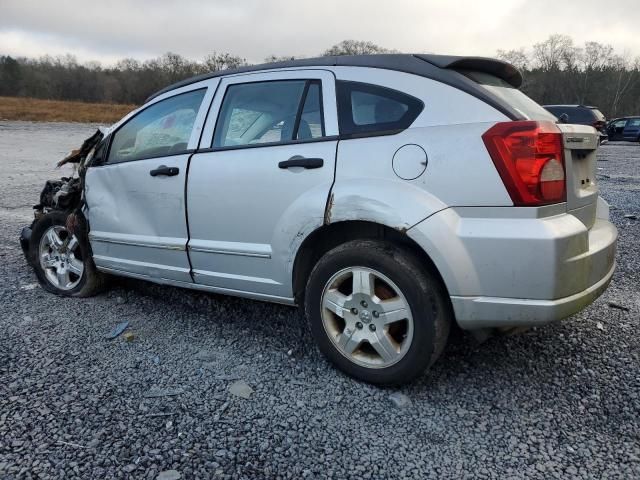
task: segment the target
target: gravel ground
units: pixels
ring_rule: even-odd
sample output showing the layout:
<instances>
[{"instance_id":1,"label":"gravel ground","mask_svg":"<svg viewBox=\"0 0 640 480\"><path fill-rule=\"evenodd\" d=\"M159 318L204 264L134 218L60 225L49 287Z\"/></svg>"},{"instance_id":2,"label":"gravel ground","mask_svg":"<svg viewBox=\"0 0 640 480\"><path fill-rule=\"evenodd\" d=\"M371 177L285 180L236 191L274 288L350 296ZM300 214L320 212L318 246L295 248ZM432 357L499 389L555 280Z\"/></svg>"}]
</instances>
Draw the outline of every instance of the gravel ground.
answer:
<instances>
[{"instance_id":1,"label":"gravel ground","mask_svg":"<svg viewBox=\"0 0 640 480\"><path fill-rule=\"evenodd\" d=\"M127 281L92 299L64 299L43 292L24 260L17 239L20 228L28 222L43 180L60 176L50 166L92 132L93 125L0 123L0 161L9 180L0 193L0 478L178 478L165 471L174 470L184 478L573 478L640 478L640 342L638 334L640 303L640 220L625 219L624 214L640 214L640 145L620 144L603 145L597 166L603 196L612 204L612 218L620 232L617 272L608 291L589 308L565 321L512 337L493 338L478 347L467 335L453 341L430 373L403 389L387 389L361 384L335 371L318 353L302 330L296 309ZM108 340L104 337L121 321L129 321L134 340ZM253 392L248 399L232 395L228 390L236 381L248 383ZM412 403L399 408L389 398L400 392ZM608 301L627 306L629 312L608 307Z\"/></svg>"}]
</instances>

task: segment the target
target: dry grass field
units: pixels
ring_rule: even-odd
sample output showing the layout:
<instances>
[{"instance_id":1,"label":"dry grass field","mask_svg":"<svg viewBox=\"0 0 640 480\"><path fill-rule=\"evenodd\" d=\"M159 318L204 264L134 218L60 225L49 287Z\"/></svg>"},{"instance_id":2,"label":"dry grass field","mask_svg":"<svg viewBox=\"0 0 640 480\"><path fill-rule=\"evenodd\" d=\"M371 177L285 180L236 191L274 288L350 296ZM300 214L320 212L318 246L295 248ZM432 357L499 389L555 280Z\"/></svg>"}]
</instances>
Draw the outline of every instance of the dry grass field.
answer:
<instances>
[{"instance_id":1,"label":"dry grass field","mask_svg":"<svg viewBox=\"0 0 640 480\"><path fill-rule=\"evenodd\" d=\"M16 97L0 97L0 120L12 120L64 122L103 123L113 123L135 108L135 105L131 105L100 103L91 103L64 101L46 100Z\"/></svg>"}]
</instances>

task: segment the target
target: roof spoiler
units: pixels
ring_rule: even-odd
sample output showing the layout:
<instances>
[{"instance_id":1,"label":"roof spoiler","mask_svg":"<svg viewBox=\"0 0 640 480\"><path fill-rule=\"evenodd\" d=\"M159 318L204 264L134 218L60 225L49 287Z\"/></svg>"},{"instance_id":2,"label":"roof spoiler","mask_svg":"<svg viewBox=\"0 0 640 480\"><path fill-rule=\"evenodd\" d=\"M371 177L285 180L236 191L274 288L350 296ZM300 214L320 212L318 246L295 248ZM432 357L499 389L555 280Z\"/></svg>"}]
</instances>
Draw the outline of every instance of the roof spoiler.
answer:
<instances>
[{"instance_id":1,"label":"roof spoiler","mask_svg":"<svg viewBox=\"0 0 640 480\"><path fill-rule=\"evenodd\" d=\"M522 85L523 79L522 75L519 70L509 63L499 60L490 58L440 55L416 54L414 56L434 65L441 68L455 70L472 70L487 73L495 76L505 81L517 89Z\"/></svg>"}]
</instances>

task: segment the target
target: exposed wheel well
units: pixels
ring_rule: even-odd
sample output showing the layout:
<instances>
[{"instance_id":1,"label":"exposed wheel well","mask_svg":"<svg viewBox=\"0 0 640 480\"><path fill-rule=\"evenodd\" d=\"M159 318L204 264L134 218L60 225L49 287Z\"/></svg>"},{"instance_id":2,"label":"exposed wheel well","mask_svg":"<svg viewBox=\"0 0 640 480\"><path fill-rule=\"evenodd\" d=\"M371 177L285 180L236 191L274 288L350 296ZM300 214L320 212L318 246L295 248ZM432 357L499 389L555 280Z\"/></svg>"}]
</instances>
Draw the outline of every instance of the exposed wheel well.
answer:
<instances>
[{"instance_id":1,"label":"exposed wheel well","mask_svg":"<svg viewBox=\"0 0 640 480\"><path fill-rule=\"evenodd\" d=\"M345 221L326 225L316 230L307 237L303 242L297 253L293 268L293 290L296 303L301 305L304 298L304 292L308 278L317 261L326 253L337 246L352 240L361 239L377 239L389 241L402 246L416 255L430 272L435 274L447 292L446 286L433 262L426 252L414 241L403 232L384 225L365 221Z\"/></svg>"}]
</instances>

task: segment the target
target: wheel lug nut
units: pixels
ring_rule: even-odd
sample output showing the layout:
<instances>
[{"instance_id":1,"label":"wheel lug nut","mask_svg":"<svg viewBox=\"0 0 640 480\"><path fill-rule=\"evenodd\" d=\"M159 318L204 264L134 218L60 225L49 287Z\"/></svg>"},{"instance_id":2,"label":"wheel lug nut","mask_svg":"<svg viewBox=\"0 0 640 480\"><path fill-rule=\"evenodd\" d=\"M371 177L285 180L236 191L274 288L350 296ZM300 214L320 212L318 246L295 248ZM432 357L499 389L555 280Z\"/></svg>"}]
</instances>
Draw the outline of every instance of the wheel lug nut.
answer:
<instances>
[{"instance_id":1,"label":"wheel lug nut","mask_svg":"<svg viewBox=\"0 0 640 480\"><path fill-rule=\"evenodd\" d=\"M378 318L379 316L379 312L377 311L373 311L372 313L373 317Z\"/></svg>"},{"instance_id":2,"label":"wheel lug nut","mask_svg":"<svg viewBox=\"0 0 640 480\"><path fill-rule=\"evenodd\" d=\"M358 314L358 310L354 307L355 308L351 308L351 312L353 315L357 315Z\"/></svg>"},{"instance_id":3,"label":"wheel lug nut","mask_svg":"<svg viewBox=\"0 0 640 480\"><path fill-rule=\"evenodd\" d=\"M375 330L376 332L376 328L375 324L370 324L369 327L370 331L374 332Z\"/></svg>"},{"instance_id":4,"label":"wheel lug nut","mask_svg":"<svg viewBox=\"0 0 640 480\"><path fill-rule=\"evenodd\" d=\"M356 324L356 328L361 329L363 328L363 324L361 322L357 322Z\"/></svg>"},{"instance_id":5,"label":"wheel lug nut","mask_svg":"<svg viewBox=\"0 0 640 480\"><path fill-rule=\"evenodd\" d=\"M367 308L368 305L366 301L362 300L364 301L361 301L361 304L363 308Z\"/></svg>"}]
</instances>

